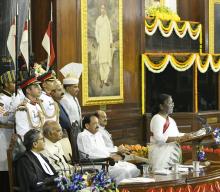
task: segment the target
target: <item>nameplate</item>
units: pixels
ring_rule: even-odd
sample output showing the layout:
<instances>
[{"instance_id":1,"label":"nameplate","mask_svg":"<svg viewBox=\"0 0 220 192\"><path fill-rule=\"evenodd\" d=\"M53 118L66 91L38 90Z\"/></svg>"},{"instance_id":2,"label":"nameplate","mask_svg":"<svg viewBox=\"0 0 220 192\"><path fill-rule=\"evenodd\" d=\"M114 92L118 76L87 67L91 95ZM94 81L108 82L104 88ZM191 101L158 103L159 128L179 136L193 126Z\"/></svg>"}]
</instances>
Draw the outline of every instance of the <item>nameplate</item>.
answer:
<instances>
[{"instance_id":1,"label":"nameplate","mask_svg":"<svg viewBox=\"0 0 220 192\"><path fill-rule=\"evenodd\" d=\"M218 122L218 118L216 117L209 117L211 118L207 118L207 123L211 124L212 123L217 123Z\"/></svg>"}]
</instances>

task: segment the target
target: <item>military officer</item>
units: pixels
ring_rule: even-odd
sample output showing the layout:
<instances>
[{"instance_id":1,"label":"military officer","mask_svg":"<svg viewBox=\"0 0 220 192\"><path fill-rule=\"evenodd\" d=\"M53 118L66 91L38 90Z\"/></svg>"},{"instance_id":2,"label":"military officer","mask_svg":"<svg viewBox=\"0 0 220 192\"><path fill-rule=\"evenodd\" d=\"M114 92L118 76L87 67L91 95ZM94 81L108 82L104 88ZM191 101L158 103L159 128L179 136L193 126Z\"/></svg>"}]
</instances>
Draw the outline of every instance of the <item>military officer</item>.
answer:
<instances>
[{"instance_id":1,"label":"military officer","mask_svg":"<svg viewBox=\"0 0 220 192\"><path fill-rule=\"evenodd\" d=\"M40 103L39 103L45 117L45 121L49 120L58 121L59 121L59 108L57 104L51 96L51 91L54 90L55 90L55 79L56 81L55 75L53 71L49 71L45 73L37 78L41 83L42 92L40 98Z\"/></svg>"},{"instance_id":2,"label":"military officer","mask_svg":"<svg viewBox=\"0 0 220 192\"><path fill-rule=\"evenodd\" d=\"M39 98L41 94L41 89L39 85L39 80L38 82L36 76L32 76L22 82L20 86L25 96L25 102L26 102L25 106L19 106L17 110L15 115L16 129L17 133L23 137L25 133L31 129L39 129L43 126L45 119L42 112L41 108L39 104Z\"/></svg>"}]
</instances>

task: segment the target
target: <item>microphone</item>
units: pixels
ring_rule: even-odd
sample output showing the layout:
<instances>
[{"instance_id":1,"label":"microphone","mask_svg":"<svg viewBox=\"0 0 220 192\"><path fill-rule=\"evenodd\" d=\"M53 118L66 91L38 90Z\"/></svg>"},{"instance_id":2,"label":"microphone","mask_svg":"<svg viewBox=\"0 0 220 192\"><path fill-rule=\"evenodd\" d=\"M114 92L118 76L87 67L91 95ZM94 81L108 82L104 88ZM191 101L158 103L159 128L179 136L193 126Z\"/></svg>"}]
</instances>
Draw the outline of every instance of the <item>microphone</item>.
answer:
<instances>
[{"instance_id":1,"label":"microphone","mask_svg":"<svg viewBox=\"0 0 220 192\"><path fill-rule=\"evenodd\" d=\"M210 134L208 133L212 132L212 129L210 125L208 124L206 119L197 115L196 117L199 123L202 125L203 129L205 129L206 134Z\"/></svg>"},{"instance_id":2,"label":"microphone","mask_svg":"<svg viewBox=\"0 0 220 192\"><path fill-rule=\"evenodd\" d=\"M205 118L201 117L198 115L196 117L198 121L201 125L205 125L207 122Z\"/></svg>"}]
</instances>

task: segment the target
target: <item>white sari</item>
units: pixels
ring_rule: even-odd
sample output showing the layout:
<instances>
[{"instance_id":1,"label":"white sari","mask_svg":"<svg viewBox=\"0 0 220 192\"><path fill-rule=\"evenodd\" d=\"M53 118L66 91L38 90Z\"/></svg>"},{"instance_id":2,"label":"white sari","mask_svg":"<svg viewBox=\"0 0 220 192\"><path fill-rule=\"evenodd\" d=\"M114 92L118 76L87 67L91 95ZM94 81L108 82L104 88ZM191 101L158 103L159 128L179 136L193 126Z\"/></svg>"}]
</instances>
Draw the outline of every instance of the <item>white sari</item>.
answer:
<instances>
[{"instance_id":1,"label":"white sari","mask_svg":"<svg viewBox=\"0 0 220 192\"><path fill-rule=\"evenodd\" d=\"M173 164L182 162L181 161L182 153L179 144L175 142L167 143L166 142L169 136L170 137L175 137L185 135L182 133L180 133L174 120L170 117L168 117L169 119L169 123L168 127L164 132L164 124L166 123L166 119L157 113L156 115L154 115L150 123L150 129L153 134L150 139L151 145L150 144L149 155L149 160L152 166L153 171L154 170L159 170L171 167Z\"/></svg>"}]
</instances>

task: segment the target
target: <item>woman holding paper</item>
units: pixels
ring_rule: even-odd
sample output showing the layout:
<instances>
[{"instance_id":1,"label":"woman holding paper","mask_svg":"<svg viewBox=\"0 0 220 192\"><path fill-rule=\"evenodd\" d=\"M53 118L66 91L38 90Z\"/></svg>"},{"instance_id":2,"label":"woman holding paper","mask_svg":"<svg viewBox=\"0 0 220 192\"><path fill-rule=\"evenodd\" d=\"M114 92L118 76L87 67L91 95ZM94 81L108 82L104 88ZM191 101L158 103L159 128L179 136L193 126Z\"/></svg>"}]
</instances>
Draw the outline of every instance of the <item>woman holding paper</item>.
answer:
<instances>
[{"instance_id":1,"label":"woman holding paper","mask_svg":"<svg viewBox=\"0 0 220 192\"><path fill-rule=\"evenodd\" d=\"M153 113L152 119L150 123L150 130L152 133L150 140L151 144L149 154L149 160L152 165L153 170L158 170L165 169L170 167L176 163L180 163L182 158L182 154L179 142L188 138L191 135L189 134L180 133L174 120L169 115L173 113L174 103L171 96L166 94L161 94L158 98L157 104Z\"/></svg>"}]
</instances>

